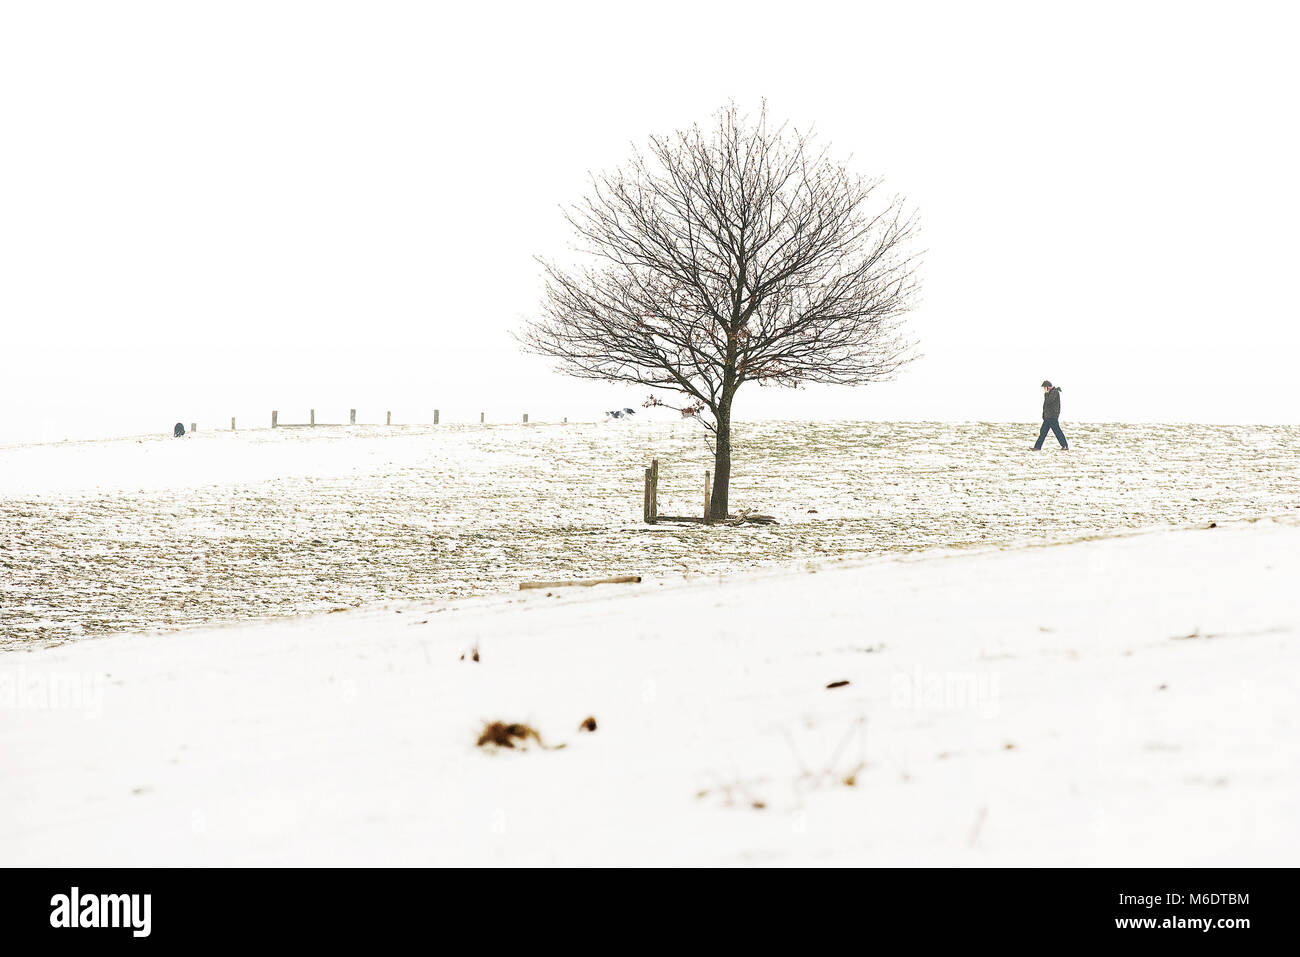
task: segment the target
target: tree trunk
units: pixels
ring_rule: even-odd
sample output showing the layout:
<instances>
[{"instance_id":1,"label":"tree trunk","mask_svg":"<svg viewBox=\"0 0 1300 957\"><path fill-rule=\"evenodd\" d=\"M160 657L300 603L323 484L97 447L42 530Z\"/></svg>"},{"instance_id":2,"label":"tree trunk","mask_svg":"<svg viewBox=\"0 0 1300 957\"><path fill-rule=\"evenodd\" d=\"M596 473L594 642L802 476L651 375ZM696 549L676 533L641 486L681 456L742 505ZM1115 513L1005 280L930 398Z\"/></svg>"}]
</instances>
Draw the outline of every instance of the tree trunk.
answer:
<instances>
[{"instance_id":1,"label":"tree trunk","mask_svg":"<svg viewBox=\"0 0 1300 957\"><path fill-rule=\"evenodd\" d=\"M715 463L709 515L705 517L711 523L725 520L728 514L728 497L731 466L731 397L725 397L719 406L716 417L715 454Z\"/></svg>"}]
</instances>

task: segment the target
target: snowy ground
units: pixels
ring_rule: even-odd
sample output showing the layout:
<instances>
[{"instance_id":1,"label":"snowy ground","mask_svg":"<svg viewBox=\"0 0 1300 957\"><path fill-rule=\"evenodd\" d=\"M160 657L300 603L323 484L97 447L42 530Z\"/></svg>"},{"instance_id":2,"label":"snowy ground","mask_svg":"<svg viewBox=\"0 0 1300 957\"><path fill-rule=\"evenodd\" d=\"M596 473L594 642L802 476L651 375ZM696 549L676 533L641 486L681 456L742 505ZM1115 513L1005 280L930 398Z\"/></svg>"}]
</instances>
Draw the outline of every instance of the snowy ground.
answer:
<instances>
[{"instance_id":1,"label":"snowy ground","mask_svg":"<svg viewBox=\"0 0 1300 957\"><path fill-rule=\"evenodd\" d=\"M971 550L713 579L659 581L343 612L268 623L78 642L0 656L0 865L331 864L625 864L1292 865L1300 853L1297 695L1300 677L1300 515L1043 547ZM474 746L484 720L530 722L550 748L492 753ZM599 722L595 734L576 730L588 714Z\"/></svg>"},{"instance_id":2,"label":"snowy ground","mask_svg":"<svg viewBox=\"0 0 1300 957\"><path fill-rule=\"evenodd\" d=\"M732 530L648 527L640 523L643 469L657 456L661 469L661 513L700 513L707 454L697 426L637 420L633 423L257 430L0 448L0 648L41 646L84 636L269 617L391 600L445 600L512 590L520 579L629 572L697 576L784 563L935 548L1058 542L1121 529L1219 521L1300 507L1300 426L1069 425L1072 452L1029 452L1037 424L809 422L742 423L738 428L733 507L753 507L779 517L781 525Z\"/></svg>"}]
</instances>

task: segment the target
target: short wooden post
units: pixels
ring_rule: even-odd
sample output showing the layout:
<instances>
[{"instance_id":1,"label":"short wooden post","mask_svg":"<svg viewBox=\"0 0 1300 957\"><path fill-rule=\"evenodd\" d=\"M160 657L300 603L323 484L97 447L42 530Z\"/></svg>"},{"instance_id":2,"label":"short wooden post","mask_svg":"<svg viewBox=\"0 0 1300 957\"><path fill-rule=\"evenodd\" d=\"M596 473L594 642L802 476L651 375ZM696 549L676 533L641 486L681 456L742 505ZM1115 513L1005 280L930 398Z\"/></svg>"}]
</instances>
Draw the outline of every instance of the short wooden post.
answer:
<instances>
[{"instance_id":1,"label":"short wooden post","mask_svg":"<svg viewBox=\"0 0 1300 957\"><path fill-rule=\"evenodd\" d=\"M351 408L350 413L350 425L356 425L356 410Z\"/></svg>"},{"instance_id":2,"label":"short wooden post","mask_svg":"<svg viewBox=\"0 0 1300 957\"><path fill-rule=\"evenodd\" d=\"M709 518L711 499L711 473L706 469L704 483L704 517L707 523Z\"/></svg>"},{"instance_id":3,"label":"short wooden post","mask_svg":"<svg viewBox=\"0 0 1300 957\"><path fill-rule=\"evenodd\" d=\"M232 415L231 422L231 432L236 431L236 419Z\"/></svg>"},{"instance_id":4,"label":"short wooden post","mask_svg":"<svg viewBox=\"0 0 1300 957\"><path fill-rule=\"evenodd\" d=\"M529 416L528 413L524 413L523 416L523 424L528 424L529 420Z\"/></svg>"},{"instance_id":5,"label":"short wooden post","mask_svg":"<svg viewBox=\"0 0 1300 957\"><path fill-rule=\"evenodd\" d=\"M483 424L485 423L485 413L481 412L480 415L480 423Z\"/></svg>"},{"instance_id":6,"label":"short wooden post","mask_svg":"<svg viewBox=\"0 0 1300 957\"><path fill-rule=\"evenodd\" d=\"M386 425L391 426L391 411L386 412Z\"/></svg>"},{"instance_id":7,"label":"short wooden post","mask_svg":"<svg viewBox=\"0 0 1300 957\"><path fill-rule=\"evenodd\" d=\"M273 410L271 414L271 428L278 428L278 411Z\"/></svg>"},{"instance_id":8,"label":"short wooden post","mask_svg":"<svg viewBox=\"0 0 1300 957\"><path fill-rule=\"evenodd\" d=\"M436 409L435 408L434 413L433 424L439 424L440 410Z\"/></svg>"},{"instance_id":9,"label":"short wooden post","mask_svg":"<svg viewBox=\"0 0 1300 957\"><path fill-rule=\"evenodd\" d=\"M657 459L653 459L651 470L651 497L650 506L652 523L657 521L657 504L658 482L659 472Z\"/></svg>"},{"instance_id":10,"label":"short wooden post","mask_svg":"<svg viewBox=\"0 0 1300 957\"><path fill-rule=\"evenodd\" d=\"M567 417L564 417L563 420L563 424L567 425Z\"/></svg>"},{"instance_id":11,"label":"short wooden post","mask_svg":"<svg viewBox=\"0 0 1300 957\"><path fill-rule=\"evenodd\" d=\"M314 408L310 410L310 425L315 426L315 412Z\"/></svg>"},{"instance_id":12,"label":"short wooden post","mask_svg":"<svg viewBox=\"0 0 1300 957\"><path fill-rule=\"evenodd\" d=\"M652 470L646 467L645 474L644 494L643 503L643 519L645 523L652 524L651 509Z\"/></svg>"},{"instance_id":13,"label":"short wooden post","mask_svg":"<svg viewBox=\"0 0 1300 957\"><path fill-rule=\"evenodd\" d=\"M190 428L191 433L196 432L197 428L196 423L192 422Z\"/></svg>"}]
</instances>

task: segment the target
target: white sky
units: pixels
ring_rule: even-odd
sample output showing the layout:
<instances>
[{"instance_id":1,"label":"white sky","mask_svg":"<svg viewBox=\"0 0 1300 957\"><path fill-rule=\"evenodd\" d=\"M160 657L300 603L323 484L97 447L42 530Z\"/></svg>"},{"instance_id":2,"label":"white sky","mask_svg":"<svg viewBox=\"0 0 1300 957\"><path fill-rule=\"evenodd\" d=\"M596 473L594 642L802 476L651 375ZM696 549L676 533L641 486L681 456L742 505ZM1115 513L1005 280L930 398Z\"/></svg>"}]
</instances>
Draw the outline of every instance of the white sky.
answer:
<instances>
[{"instance_id":1,"label":"white sky","mask_svg":"<svg viewBox=\"0 0 1300 957\"><path fill-rule=\"evenodd\" d=\"M267 425L272 407L286 420L342 420L356 406L362 419L452 419L597 418L603 409L637 402L645 390L576 382L551 373L544 359L520 356L509 334L537 304L540 284L532 254L562 252L568 239L557 207L582 195L588 171L616 164L649 135L707 118L729 98L817 129L860 172L881 176L922 211L926 255L924 301L910 323L925 355L896 382L855 390L741 391L737 416L1036 420L1044 376L1064 385L1064 421L1300 422L1300 400L1290 378L1300 341L1296 286L1300 247L1297 20L1286 4L807 3L461 4L358 2L4 2L0 22L0 441L165 430L173 423Z\"/></svg>"}]
</instances>

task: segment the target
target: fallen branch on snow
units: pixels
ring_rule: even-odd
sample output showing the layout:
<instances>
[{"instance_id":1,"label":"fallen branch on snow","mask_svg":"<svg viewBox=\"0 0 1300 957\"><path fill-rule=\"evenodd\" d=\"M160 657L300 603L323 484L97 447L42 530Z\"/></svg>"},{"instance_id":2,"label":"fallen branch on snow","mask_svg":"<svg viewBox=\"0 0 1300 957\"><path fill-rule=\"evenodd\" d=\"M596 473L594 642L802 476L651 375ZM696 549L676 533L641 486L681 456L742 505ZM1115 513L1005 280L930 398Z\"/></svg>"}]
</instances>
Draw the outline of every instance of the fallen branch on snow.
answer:
<instances>
[{"instance_id":1,"label":"fallen branch on snow","mask_svg":"<svg viewBox=\"0 0 1300 957\"><path fill-rule=\"evenodd\" d=\"M573 586L587 587L609 583L641 583L641 575L627 575L596 579L557 581L531 582L520 582L519 590L566 587Z\"/></svg>"}]
</instances>

